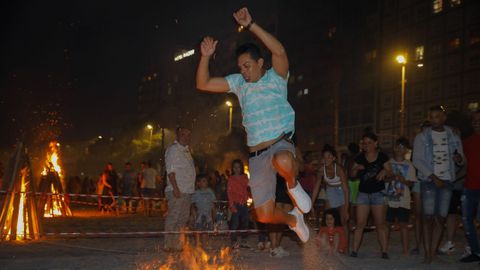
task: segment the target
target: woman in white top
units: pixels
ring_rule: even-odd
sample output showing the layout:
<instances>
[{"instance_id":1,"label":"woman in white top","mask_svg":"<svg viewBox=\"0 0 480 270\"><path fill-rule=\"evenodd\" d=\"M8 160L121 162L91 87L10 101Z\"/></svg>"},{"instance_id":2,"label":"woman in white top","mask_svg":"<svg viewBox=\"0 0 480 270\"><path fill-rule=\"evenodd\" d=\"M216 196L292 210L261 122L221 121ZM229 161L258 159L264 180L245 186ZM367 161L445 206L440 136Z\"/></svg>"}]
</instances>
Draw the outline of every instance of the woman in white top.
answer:
<instances>
[{"instance_id":1,"label":"woman in white top","mask_svg":"<svg viewBox=\"0 0 480 270\"><path fill-rule=\"evenodd\" d=\"M334 148L328 144L323 147L322 156L324 164L322 169L320 169L320 173L322 181L317 181L312 196L312 200L315 200L320 190L321 185L324 183L326 187L326 209L333 208L339 209L342 225L346 227L349 216L348 212L349 206L349 196L347 179L346 174L342 166L336 163L336 152Z\"/></svg>"}]
</instances>

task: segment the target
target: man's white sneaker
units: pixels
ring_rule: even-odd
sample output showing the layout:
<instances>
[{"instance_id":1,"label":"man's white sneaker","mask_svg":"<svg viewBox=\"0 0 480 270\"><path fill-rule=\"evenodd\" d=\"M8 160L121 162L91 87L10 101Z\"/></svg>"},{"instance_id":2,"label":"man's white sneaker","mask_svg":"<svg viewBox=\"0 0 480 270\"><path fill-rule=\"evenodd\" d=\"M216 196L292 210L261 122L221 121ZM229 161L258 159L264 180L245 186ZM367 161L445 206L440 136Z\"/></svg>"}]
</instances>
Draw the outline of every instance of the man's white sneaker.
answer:
<instances>
[{"instance_id":1,"label":"man's white sneaker","mask_svg":"<svg viewBox=\"0 0 480 270\"><path fill-rule=\"evenodd\" d=\"M439 251L444 254L449 254L455 251L455 246L451 241L447 241L444 245L439 248Z\"/></svg>"},{"instance_id":2,"label":"man's white sneaker","mask_svg":"<svg viewBox=\"0 0 480 270\"><path fill-rule=\"evenodd\" d=\"M284 249L282 248L284 247L279 246L277 249L278 252L284 257L289 256L290 254L289 252Z\"/></svg>"},{"instance_id":3,"label":"man's white sneaker","mask_svg":"<svg viewBox=\"0 0 480 270\"><path fill-rule=\"evenodd\" d=\"M293 188L288 190L289 195L290 194L293 199L295 204L302 213L308 213L311 209L312 206L311 199L308 195L303 189L301 185L297 181L297 185Z\"/></svg>"},{"instance_id":4,"label":"man's white sneaker","mask_svg":"<svg viewBox=\"0 0 480 270\"><path fill-rule=\"evenodd\" d=\"M294 209L289 212L289 214L293 215L296 219L296 223L295 227L290 227L289 225L289 228L295 232L303 243L306 243L309 239L309 234L310 232L307 226L304 221L304 217L302 212L296 207Z\"/></svg>"},{"instance_id":5,"label":"man's white sneaker","mask_svg":"<svg viewBox=\"0 0 480 270\"><path fill-rule=\"evenodd\" d=\"M278 249L279 248L273 248L275 249L271 249L270 252L270 257L278 258L282 258L284 256L281 253Z\"/></svg>"}]
</instances>

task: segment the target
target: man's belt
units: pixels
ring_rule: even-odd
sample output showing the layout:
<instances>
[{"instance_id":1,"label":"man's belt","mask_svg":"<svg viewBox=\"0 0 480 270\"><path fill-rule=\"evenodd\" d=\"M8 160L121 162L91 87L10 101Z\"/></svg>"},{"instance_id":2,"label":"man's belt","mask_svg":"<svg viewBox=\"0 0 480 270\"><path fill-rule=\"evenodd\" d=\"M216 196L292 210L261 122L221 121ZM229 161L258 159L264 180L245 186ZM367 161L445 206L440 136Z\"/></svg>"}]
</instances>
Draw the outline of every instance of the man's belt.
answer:
<instances>
[{"instance_id":1,"label":"man's belt","mask_svg":"<svg viewBox=\"0 0 480 270\"><path fill-rule=\"evenodd\" d=\"M271 148L272 146L281 141L284 140L292 144L293 144L293 141L291 139L292 133L294 132L288 132L279 138L274 142L270 145L262 149L252 152L249 153L249 157L252 158L260 155L264 152Z\"/></svg>"}]
</instances>

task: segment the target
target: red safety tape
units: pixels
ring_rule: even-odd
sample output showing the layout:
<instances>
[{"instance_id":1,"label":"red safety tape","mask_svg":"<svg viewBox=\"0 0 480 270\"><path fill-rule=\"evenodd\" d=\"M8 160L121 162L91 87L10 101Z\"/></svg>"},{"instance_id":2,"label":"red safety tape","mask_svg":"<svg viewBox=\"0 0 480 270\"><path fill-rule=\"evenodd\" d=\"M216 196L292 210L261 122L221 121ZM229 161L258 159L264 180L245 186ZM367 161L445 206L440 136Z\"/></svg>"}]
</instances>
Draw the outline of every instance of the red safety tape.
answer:
<instances>
[{"instance_id":1,"label":"red safety tape","mask_svg":"<svg viewBox=\"0 0 480 270\"><path fill-rule=\"evenodd\" d=\"M112 196L108 195L88 194L63 193L53 193L31 192L18 192L0 191L0 194L24 193L28 195L32 194L36 196L50 196L54 195L58 196L58 195L66 197L70 197L91 198L111 198L124 199L145 200L167 200L166 198L162 197L150 197L130 196L116 195ZM214 202L217 203L228 203L228 201L218 200Z\"/></svg>"},{"instance_id":2,"label":"red safety tape","mask_svg":"<svg viewBox=\"0 0 480 270\"><path fill-rule=\"evenodd\" d=\"M252 233L267 232L264 230L259 230L253 229L255 230L213 230L203 231L199 230L187 231L166 231L144 232L58 232L44 233L41 235L48 237L62 236L71 237L105 237L136 236L159 236L169 234L212 234L216 235L220 234L241 233Z\"/></svg>"}]
</instances>

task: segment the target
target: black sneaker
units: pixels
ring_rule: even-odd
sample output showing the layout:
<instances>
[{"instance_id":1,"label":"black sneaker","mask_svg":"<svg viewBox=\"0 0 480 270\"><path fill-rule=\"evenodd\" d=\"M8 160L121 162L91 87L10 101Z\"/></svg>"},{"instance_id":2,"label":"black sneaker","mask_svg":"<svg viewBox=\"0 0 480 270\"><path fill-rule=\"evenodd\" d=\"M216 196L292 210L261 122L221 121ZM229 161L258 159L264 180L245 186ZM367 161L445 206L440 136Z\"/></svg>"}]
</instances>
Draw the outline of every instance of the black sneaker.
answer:
<instances>
[{"instance_id":1,"label":"black sneaker","mask_svg":"<svg viewBox=\"0 0 480 270\"><path fill-rule=\"evenodd\" d=\"M460 258L460 262L464 263L468 263L480 261L480 257L474 254L470 254L470 255L461 259Z\"/></svg>"},{"instance_id":2,"label":"black sneaker","mask_svg":"<svg viewBox=\"0 0 480 270\"><path fill-rule=\"evenodd\" d=\"M382 252L381 258L384 259L389 259L389 257L387 253L386 252Z\"/></svg>"},{"instance_id":3,"label":"black sneaker","mask_svg":"<svg viewBox=\"0 0 480 270\"><path fill-rule=\"evenodd\" d=\"M358 258L356 257L358 257L358 253L354 251L352 251L350 255L350 257Z\"/></svg>"}]
</instances>

